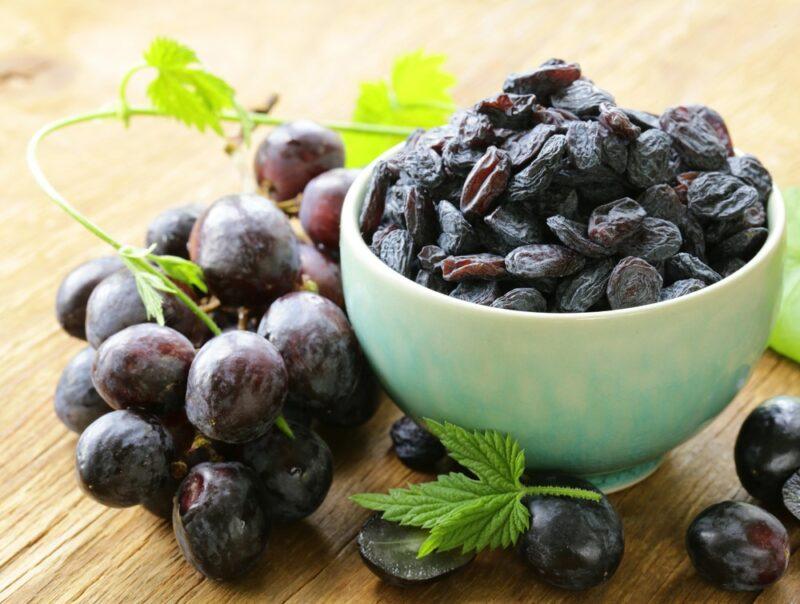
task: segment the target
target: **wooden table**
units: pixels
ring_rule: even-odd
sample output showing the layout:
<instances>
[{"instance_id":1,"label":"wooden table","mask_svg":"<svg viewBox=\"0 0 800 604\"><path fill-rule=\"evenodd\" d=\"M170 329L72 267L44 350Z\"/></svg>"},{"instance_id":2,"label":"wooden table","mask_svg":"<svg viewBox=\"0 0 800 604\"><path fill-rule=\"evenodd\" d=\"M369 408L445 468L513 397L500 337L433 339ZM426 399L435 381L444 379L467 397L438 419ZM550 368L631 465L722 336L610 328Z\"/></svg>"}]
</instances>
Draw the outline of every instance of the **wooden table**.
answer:
<instances>
[{"instance_id":1,"label":"wooden table","mask_svg":"<svg viewBox=\"0 0 800 604\"><path fill-rule=\"evenodd\" d=\"M359 81L386 75L395 54L421 47L449 55L448 68L459 77L454 95L463 105L497 90L505 75L555 55L580 62L588 74L626 105L659 111L666 106L691 101L709 103L726 117L738 147L759 155L781 185L800 183L800 70L797 66L799 2L641 2L636 9L623 1L552 3L476 1L314 2L309 0L244 2L140 0L136 3L59 0L7 0L0 5L0 221L3 336L0 342L0 600L139 602L184 601L385 601L428 600L632 601L788 602L800 598L800 556L794 556L788 576L763 594L724 594L698 580L683 550L684 529L701 508L724 499L748 500L733 471L732 448L737 429L752 406L775 394L800 394L799 366L767 352L743 391L711 426L669 455L663 467L643 484L611 497L625 522L627 555L613 580L588 594L571 595L537 583L510 552L482 554L468 570L438 585L408 593L382 584L361 564L353 540L367 513L346 501L347 493L384 489L418 479L391 455L386 429L399 413L388 400L369 424L349 434L325 433L336 455L336 479L324 506L306 522L275 533L263 563L241 583L223 586L204 579L183 562L167 525L138 509L107 510L80 494L72 473L75 438L53 416L52 393L63 365L83 345L60 332L53 316L53 299L58 282L70 267L107 250L52 205L34 186L22 159L27 138L44 121L113 101L119 78L155 34L169 34L195 47L208 65L235 84L247 105L256 103L273 91L281 94L277 115L348 119ZM140 243L150 217L161 209L192 199L208 201L237 187L237 174L214 139L201 137L173 124L139 119L126 137L119 124L85 125L52 137L43 153L44 165L66 195L123 241ZM800 542L798 524L788 520L795 548Z\"/></svg>"}]
</instances>

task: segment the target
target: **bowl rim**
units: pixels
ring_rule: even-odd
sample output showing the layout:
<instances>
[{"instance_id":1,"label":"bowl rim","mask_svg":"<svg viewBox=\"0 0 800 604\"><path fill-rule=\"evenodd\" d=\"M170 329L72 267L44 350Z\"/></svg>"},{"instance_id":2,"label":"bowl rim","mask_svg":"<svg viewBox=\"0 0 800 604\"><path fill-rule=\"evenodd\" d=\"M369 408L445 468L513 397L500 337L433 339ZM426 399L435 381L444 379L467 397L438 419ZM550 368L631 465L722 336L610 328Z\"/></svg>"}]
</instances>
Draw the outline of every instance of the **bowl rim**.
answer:
<instances>
[{"instance_id":1,"label":"bowl rim","mask_svg":"<svg viewBox=\"0 0 800 604\"><path fill-rule=\"evenodd\" d=\"M737 271L715 283L680 297L631 308L575 313L534 312L528 311L523 312L482 305L462 300L431 290L396 272L383 263L371 250L361 235L358 222L360 210L369 181L378 163L389 158L404 146L406 142L401 142L380 155L359 173L347 193L342 207L340 229L341 236L340 251L348 242L360 262L365 263L395 285L423 298L428 298L432 304L449 305L455 311L466 311L483 314L488 318L513 317L519 320L538 321L588 320L609 319L673 309L711 295L745 278L781 245L786 227L785 203L779 188L774 184L767 206L769 235L755 256ZM736 149L736 155L743 155Z\"/></svg>"}]
</instances>

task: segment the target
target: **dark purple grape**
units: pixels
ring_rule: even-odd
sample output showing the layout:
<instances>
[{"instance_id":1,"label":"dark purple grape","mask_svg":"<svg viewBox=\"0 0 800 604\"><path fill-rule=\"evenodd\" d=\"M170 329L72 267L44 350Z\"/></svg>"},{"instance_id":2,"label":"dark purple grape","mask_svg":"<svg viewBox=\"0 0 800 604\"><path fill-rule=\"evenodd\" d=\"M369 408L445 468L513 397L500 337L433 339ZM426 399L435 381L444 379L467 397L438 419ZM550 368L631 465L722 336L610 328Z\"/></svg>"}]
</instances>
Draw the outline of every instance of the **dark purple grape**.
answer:
<instances>
[{"instance_id":1,"label":"dark purple grape","mask_svg":"<svg viewBox=\"0 0 800 604\"><path fill-rule=\"evenodd\" d=\"M620 253L630 256L637 256L652 263L663 261L677 253L681 248L683 241L679 228L669 221L656 218L645 217L639 229L631 236L622 241L619 247Z\"/></svg>"},{"instance_id":2,"label":"dark purple grape","mask_svg":"<svg viewBox=\"0 0 800 604\"><path fill-rule=\"evenodd\" d=\"M500 206L483 219L485 224L503 243L513 248L536 243L543 243L545 239L545 232L540 220L527 204L515 203L509 203Z\"/></svg>"},{"instance_id":3,"label":"dark purple grape","mask_svg":"<svg viewBox=\"0 0 800 604\"><path fill-rule=\"evenodd\" d=\"M204 205L195 203L169 209L161 213L150 223L146 236L146 246L155 246L152 253L160 255L171 255L189 259L188 242L194 224L204 210Z\"/></svg>"},{"instance_id":4,"label":"dark purple grape","mask_svg":"<svg viewBox=\"0 0 800 604\"><path fill-rule=\"evenodd\" d=\"M415 267L415 249L413 239L410 233L404 229L396 229L389 233L382 239L380 248L379 257L383 263L393 270L405 277L409 278L414 275Z\"/></svg>"},{"instance_id":5,"label":"dark purple grape","mask_svg":"<svg viewBox=\"0 0 800 604\"><path fill-rule=\"evenodd\" d=\"M364 424L374 416L379 407L381 401L380 394L380 384L369 366L365 361L362 365L362 371L355 389L349 396L341 397L330 403L324 408L315 410L314 414L321 424L338 428L353 428Z\"/></svg>"},{"instance_id":6,"label":"dark purple grape","mask_svg":"<svg viewBox=\"0 0 800 604\"><path fill-rule=\"evenodd\" d=\"M415 282L427 288L442 294L448 295L454 290L455 284L447 281L443 278L440 271L435 272L422 269L418 272L415 278Z\"/></svg>"},{"instance_id":7,"label":"dark purple grape","mask_svg":"<svg viewBox=\"0 0 800 604\"><path fill-rule=\"evenodd\" d=\"M369 240L378 227L384 212L387 193L393 182L397 180L397 171L392 163L385 161L378 163L371 177L360 212L359 219L360 232L365 239Z\"/></svg>"},{"instance_id":8,"label":"dark purple grape","mask_svg":"<svg viewBox=\"0 0 800 604\"><path fill-rule=\"evenodd\" d=\"M162 424L153 416L130 410L117 410L103 415L90 424L81 434L76 449L76 465L78 481L84 492L97 501L109 507L127 507L148 502L160 494L173 483L170 467L175 455L173 440Z\"/></svg>"},{"instance_id":9,"label":"dark purple grape","mask_svg":"<svg viewBox=\"0 0 800 604\"><path fill-rule=\"evenodd\" d=\"M90 424L99 417L111 411L111 409L97 392L92 382L91 372L96 352L89 346L79 351L69 362L64 369L57 385L54 400L55 411L57 416L68 429L79 434Z\"/></svg>"},{"instance_id":10,"label":"dark purple grape","mask_svg":"<svg viewBox=\"0 0 800 604\"><path fill-rule=\"evenodd\" d=\"M275 199L280 201L292 198L301 193L309 181L317 175L344 165L344 144L339 134L307 119L278 125L264 140L256 151L254 168L258 184Z\"/></svg>"},{"instance_id":11,"label":"dark purple grape","mask_svg":"<svg viewBox=\"0 0 800 604\"><path fill-rule=\"evenodd\" d=\"M782 500L784 505L790 513L800 520L800 470L791 475L782 488Z\"/></svg>"},{"instance_id":12,"label":"dark purple grape","mask_svg":"<svg viewBox=\"0 0 800 604\"><path fill-rule=\"evenodd\" d=\"M667 182L675 175L670 163L670 156L671 140L668 134L658 129L644 131L631 145L628 156L627 172L630 182L638 187L643 188Z\"/></svg>"},{"instance_id":13,"label":"dark purple grape","mask_svg":"<svg viewBox=\"0 0 800 604\"><path fill-rule=\"evenodd\" d=\"M482 157L477 161L468 175L464 184L460 200L460 209L466 216L483 216L489 212L495 203L505 190L511 174L511 164L507 153L491 145Z\"/></svg>"},{"instance_id":14,"label":"dark purple grape","mask_svg":"<svg viewBox=\"0 0 800 604\"><path fill-rule=\"evenodd\" d=\"M508 154L509 159L513 171L517 171L525 166L537 156L545 143L558 130L555 126L547 124L537 124L534 128L511 136L504 141L503 148Z\"/></svg>"},{"instance_id":15,"label":"dark purple grape","mask_svg":"<svg viewBox=\"0 0 800 604\"><path fill-rule=\"evenodd\" d=\"M109 405L116 409L137 408L151 413L160 414L176 410L184 404L188 372L195 355L194 346L185 336L170 328L148 323L129 327L111 336L98 348L92 371L92 380L98 392Z\"/></svg>"},{"instance_id":16,"label":"dark purple grape","mask_svg":"<svg viewBox=\"0 0 800 604\"><path fill-rule=\"evenodd\" d=\"M262 319L258 329L258 334L269 339L283 357L289 377L289 399L302 402L314 410L322 410L354 392L361 370L362 358L355 335L345 315L339 307L323 297L307 292L296 292L282 297L273 303Z\"/></svg>"},{"instance_id":17,"label":"dark purple grape","mask_svg":"<svg viewBox=\"0 0 800 604\"><path fill-rule=\"evenodd\" d=\"M438 241L438 246L448 254L464 254L473 251L479 245L479 239L473 228L456 207L449 202L444 200L439 202L437 210L441 234Z\"/></svg>"},{"instance_id":18,"label":"dark purple grape","mask_svg":"<svg viewBox=\"0 0 800 604\"><path fill-rule=\"evenodd\" d=\"M685 219L687 212L686 206L681 203L677 194L673 188L666 184L658 184L650 187L643 192L637 200L640 206L646 211L648 216L666 220L680 226Z\"/></svg>"},{"instance_id":19,"label":"dark purple grape","mask_svg":"<svg viewBox=\"0 0 800 604\"><path fill-rule=\"evenodd\" d=\"M501 256L483 253L461 256L449 256L441 263L442 273L445 280L453 282L458 282L470 279L482 279L495 280L503 278L506 274L505 259Z\"/></svg>"},{"instance_id":20,"label":"dark purple grape","mask_svg":"<svg viewBox=\"0 0 800 604\"><path fill-rule=\"evenodd\" d=\"M537 156L523 169L512 177L508 183L507 194L509 201L516 202L532 199L546 190L550 185L560 166L567 149L566 139L564 135L557 134L552 136L545 142Z\"/></svg>"},{"instance_id":21,"label":"dark purple grape","mask_svg":"<svg viewBox=\"0 0 800 604\"><path fill-rule=\"evenodd\" d=\"M722 589L737 591L759 591L781 578L788 567L790 551L788 533L780 521L771 514L749 503L726 501L708 507L693 520L686 533L686 548L694 567L703 578Z\"/></svg>"},{"instance_id":22,"label":"dark purple grape","mask_svg":"<svg viewBox=\"0 0 800 604\"><path fill-rule=\"evenodd\" d=\"M582 224L559 215L550 216L546 221L547 225L553 233L563 244L584 256L592 258L602 258L613 254L614 250L606 247L588 238L586 225Z\"/></svg>"},{"instance_id":23,"label":"dark purple grape","mask_svg":"<svg viewBox=\"0 0 800 604\"><path fill-rule=\"evenodd\" d=\"M429 245L423 247L417 255L418 260L422 269L429 271L441 271L441 262L448 256L440 247L433 245Z\"/></svg>"},{"instance_id":24,"label":"dark purple grape","mask_svg":"<svg viewBox=\"0 0 800 604\"><path fill-rule=\"evenodd\" d=\"M451 291L449 295L454 298L464 301L482 305L489 306L498 298L503 294L499 284L495 281L462 281Z\"/></svg>"},{"instance_id":25,"label":"dark purple grape","mask_svg":"<svg viewBox=\"0 0 800 604\"><path fill-rule=\"evenodd\" d=\"M538 290L530 287L524 288L516 288L507 292L492 302L491 307L517 311L530 312L544 312L548 309L546 300Z\"/></svg>"},{"instance_id":26,"label":"dark purple grape","mask_svg":"<svg viewBox=\"0 0 800 604\"><path fill-rule=\"evenodd\" d=\"M405 189L403 208L404 221L416 249L435 242L438 232L438 224L435 206L429 195L420 187L410 186Z\"/></svg>"},{"instance_id":27,"label":"dark purple grape","mask_svg":"<svg viewBox=\"0 0 800 604\"><path fill-rule=\"evenodd\" d=\"M338 250L339 242L339 227L342 205L347 192L358 174L358 170L349 170L342 168L337 168L323 173L311 179L304 188L299 213L299 217L301 224L311 240L332 250Z\"/></svg>"},{"instance_id":28,"label":"dark purple grape","mask_svg":"<svg viewBox=\"0 0 800 604\"><path fill-rule=\"evenodd\" d=\"M536 69L528 72L510 74L503 85L503 91L508 93L525 94L534 94L540 98L545 98L571 84L581 76L580 66L576 63L567 63L562 60L553 58L547 61Z\"/></svg>"},{"instance_id":29,"label":"dark purple grape","mask_svg":"<svg viewBox=\"0 0 800 604\"><path fill-rule=\"evenodd\" d=\"M755 255L765 242L769 234L768 229L761 227L748 228L737 233L722 241L710 251L710 255L719 258L739 257L745 259L750 259Z\"/></svg>"},{"instance_id":30,"label":"dark purple grape","mask_svg":"<svg viewBox=\"0 0 800 604\"><path fill-rule=\"evenodd\" d=\"M626 111L615 106L604 103L600 104L600 111L598 119L599 124L611 133L629 142L637 139L641 132L641 128L635 124Z\"/></svg>"},{"instance_id":31,"label":"dark purple grape","mask_svg":"<svg viewBox=\"0 0 800 604\"><path fill-rule=\"evenodd\" d=\"M558 310L564 312L584 312L588 310L604 297L611 272L614 267L614 261L609 258L590 264L580 272L561 281L556 291L556 297Z\"/></svg>"},{"instance_id":32,"label":"dark purple grape","mask_svg":"<svg viewBox=\"0 0 800 604\"><path fill-rule=\"evenodd\" d=\"M393 444L393 449L399 460L408 467L416 471L433 474L437 473L442 467L443 462L447 455L446 450L438 438L409 416L404 416L392 424L389 434Z\"/></svg>"},{"instance_id":33,"label":"dark purple grape","mask_svg":"<svg viewBox=\"0 0 800 604\"><path fill-rule=\"evenodd\" d=\"M226 305L260 306L293 289L299 278L300 264L297 239L286 216L272 202L258 195L242 194L222 197L213 203L196 222L190 240L190 253L192 260L202 268L208 288Z\"/></svg>"},{"instance_id":34,"label":"dark purple grape","mask_svg":"<svg viewBox=\"0 0 800 604\"><path fill-rule=\"evenodd\" d=\"M692 278L679 280L664 288L661 291L659 300L664 301L674 299L700 290L706 287L706 283L698 279Z\"/></svg>"},{"instance_id":35,"label":"dark purple grape","mask_svg":"<svg viewBox=\"0 0 800 604\"><path fill-rule=\"evenodd\" d=\"M370 570L383 581L392 585L404 587L427 584L443 578L465 566L474 559L474 554L463 554L457 549L444 552L434 552L422 558L416 556L421 545L429 537L429 531L383 520L378 513L374 513L366 522L357 536L357 541L361 558Z\"/></svg>"},{"instance_id":36,"label":"dark purple grape","mask_svg":"<svg viewBox=\"0 0 800 604\"><path fill-rule=\"evenodd\" d=\"M646 216L645 210L636 202L628 197L599 206L593 210L589 220L587 231L588 237L604 247L613 249L639 230Z\"/></svg>"},{"instance_id":37,"label":"dark purple grape","mask_svg":"<svg viewBox=\"0 0 800 604\"><path fill-rule=\"evenodd\" d=\"M728 157L727 161L731 174L740 179L757 190L761 202L765 206L770 196L773 188L771 175L756 157L748 154L738 156Z\"/></svg>"},{"instance_id":38,"label":"dark purple grape","mask_svg":"<svg viewBox=\"0 0 800 604\"><path fill-rule=\"evenodd\" d=\"M270 529L268 511L263 509L255 476L250 469L239 463L205 463L192 468L181 484L175 499L173 510L173 526L178 545L185 558L203 575L216 580L229 580L248 572L267 547Z\"/></svg>"},{"instance_id":39,"label":"dark purple grape","mask_svg":"<svg viewBox=\"0 0 800 604\"><path fill-rule=\"evenodd\" d=\"M99 348L104 341L114 334L128 327L154 320L148 319L146 311L139 295L134 277L126 268L112 274L95 287L90 296L86 308L86 335L89 342L94 348ZM177 298L170 294L163 294L163 305L165 324L186 336L193 344L198 345L207 339L209 333L208 329L195 314Z\"/></svg>"},{"instance_id":40,"label":"dark purple grape","mask_svg":"<svg viewBox=\"0 0 800 604\"><path fill-rule=\"evenodd\" d=\"M214 439L230 443L239 443L254 439L266 433L280 414L287 391L288 378L286 365L275 346L258 335L242 330L224 333L212 339L199 350L191 366L188 378L186 396L186 410L189 421L204 434ZM333 302L325 301L338 310Z\"/></svg>"},{"instance_id":41,"label":"dark purple grape","mask_svg":"<svg viewBox=\"0 0 800 604\"><path fill-rule=\"evenodd\" d=\"M239 452L239 460L253 470L267 510L273 520L281 523L295 521L309 516L322 504L329 490L333 476L333 456L328 446L322 438L309 428L298 424L291 424L293 439L274 427L266 435L242 445Z\"/></svg>"},{"instance_id":42,"label":"dark purple grape","mask_svg":"<svg viewBox=\"0 0 800 604\"><path fill-rule=\"evenodd\" d=\"M658 302L663 280L657 269L641 258L629 256L619 261L611 273L607 286L607 297L612 309L630 308Z\"/></svg>"},{"instance_id":43,"label":"dark purple grape","mask_svg":"<svg viewBox=\"0 0 800 604\"><path fill-rule=\"evenodd\" d=\"M582 117L597 115L602 104L615 105L615 99L610 93L597 87L593 82L585 79L577 79L568 86L553 94L551 98L552 107L559 109L564 109L578 116Z\"/></svg>"},{"instance_id":44,"label":"dark purple grape","mask_svg":"<svg viewBox=\"0 0 800 604\"><path fill-rule=\"evenodd\" d=\"M685 252L681 252L666 260L666 276L669 281L677 281L685 279L695 279L700 280L705 284L709 285L721 280L722 276L713 269L694 256Z\"/></svg>"},{"instance_id":45,"label":"dark purple grape","mask_svg":"<svg viewBox=\"0 0 800 604\"><path fill-rule=\"evenodd\" d=\"M298 247L301 265L301 274L315 283L319 294L331 300L339 306L344 308L344 300L341 277L341 271L339 265L323 254L310 244L301 243Z\"/></svg>"},{"instance_id":46,"label":"dark purple grape","mask_svg":"<svg viewBox=\"0 0 800 604\"><path fill-rule=\"evenodd\" d=\"M687 191L688 206L690 211L700 219L715 220L724 220L740 216L749 207L758 203L758 193L755 188L746 184L741 180L731 175L720 172L707 172L699 175L690 184Z\"/></svg>"},{"instance_id":47,"label":"dark purple grape","mask_svg":"<svg viewBox=\"0 0 800 604\"><path fill-rule=\"evenodd\" d=\"M523 560L530 566L537 577L552 585L568 590L583 590L599 585L613 576L621 561L624 551L624 539L622 522L608 499L603 495L600 502L564 497L535 495L526 497L523 501L531 515L530 528L521 536L518 547ZM534 474L525 479L527 484L547 486L560 486L586 489L600 493L592 484L582 479L560 474Z\"/></svg>"},{"instance_id":48,"label":"dark purple grape","mask_svg":"<svg viewBox=\"0 0 800 604\"><path fill-rule=\"evenodd\" d=\"M56 316L59 323L66 332L77 338L86 339L86 315L88 299L97 285L107 277L124 267L122 261L116 256L110 256L90 260L81 264L75 268L64 278L59 287L56 297Z\"/></svg>"},{"instance_id":49,"label":"dark purple grape","mask_svg":"<svg viewBox=\"0 0 800 604\"><path fill-rule=\"evenodd\" d=\"M777 396L766 401L752 411L743 424L737 437L734 452L737 473L743 486L752 496L770 505L779 505L781 501L781 489L786 481L800 466L800 398L788 396Z\"/></svg>"},{"instance_id":50,"label":"dark purple grape","mask_svg":"<svg viewBox=\"0 0 800 604\"><path fill-rule=\"evenodd\" d=\"M697 110L697 106L689 107L679 106L667 110L660 116L660 125L663 130L672 137L673 145L677 150L683 163L691 169L702 170L717 170L726 165L727 151L725 146L712 126L705 118L702 111Z\"/></svg>"}]
</instances>

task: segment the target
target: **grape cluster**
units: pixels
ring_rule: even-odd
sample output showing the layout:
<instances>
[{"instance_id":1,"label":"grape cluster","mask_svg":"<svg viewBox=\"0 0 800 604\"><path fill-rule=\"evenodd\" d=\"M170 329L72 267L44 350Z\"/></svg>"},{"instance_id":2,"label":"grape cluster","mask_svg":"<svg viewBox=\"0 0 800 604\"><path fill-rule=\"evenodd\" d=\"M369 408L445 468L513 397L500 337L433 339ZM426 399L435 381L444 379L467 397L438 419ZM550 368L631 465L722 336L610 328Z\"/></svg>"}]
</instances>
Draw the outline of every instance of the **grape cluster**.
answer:
<instances>
[{"instance_id":1,"label":"grape cluster","mask_svg":"<svg viewBox=\"0 0 800 604\"><path fill-rule=\"evenodd\" d=\"M108 507L142 506L153 513L171 519L179 547L188 561L206 576L223 581L248 571L264 551L272 524L295 521L309 516L323 503L333 478L333 456L327 444L312 428L312 421L343 428L361 425L374 414L379 400L377 382L364 358L346 314L337 257L341 203L356 173L343 169L343 146L337 134L309 122L298 122L274 129L256 154L256 173L265 190L281 201L303 192L300 220L309 240L300 240L289 218L270 200L255 194L235 194L220 198L207 207L193 204L167 210L151 223L145 240L155 253L189 258L201 267L209 293L203 297L188 286L184 291L208 311L223 333L214 337L208 327L174 295L164 295L164 326L150 321L132 273L115 257L92 260L76 268L64 279L57 296L57 318L67 332L90 342L67 365L58 384L55 399L56 414L68 428L80 434L76 449L77 476L81 488L91 497ZM294 437L277 421L284 416Z\"/></svg>"}]
</instances>

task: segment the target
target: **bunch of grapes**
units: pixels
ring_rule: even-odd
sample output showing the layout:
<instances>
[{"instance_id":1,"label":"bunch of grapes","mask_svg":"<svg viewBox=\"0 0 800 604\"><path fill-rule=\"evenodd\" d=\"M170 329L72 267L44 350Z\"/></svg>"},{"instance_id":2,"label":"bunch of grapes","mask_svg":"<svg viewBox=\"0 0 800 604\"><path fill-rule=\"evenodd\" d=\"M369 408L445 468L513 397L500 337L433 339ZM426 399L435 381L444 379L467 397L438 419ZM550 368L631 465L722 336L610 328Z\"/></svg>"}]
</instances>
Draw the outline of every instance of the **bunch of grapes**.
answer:
<instances>
[{"instance_id":1,"label":"bunch of grapes","mask_svg":"<svg viewBox=\"0 0 800 604\"><path fill-rule=\"evenodd\" d=\"M65 367L55 394L56 414L68 428L80 434L76 450L77 478L82 489L93 499L113 508L139 505L172 521L179 547L188 561L208 577L224 581L247 571L266 549L271 524L291 522L311 515L322 503L332 482L332 453L311 422L346 428L363 424L375 413L379 389L346 315L337 255L341 204L356 173L344 169L344 148L339 134L303 120L275 128L259 147L254 166L261 189L278 202L302 196L299 218L305 234L270 200L258 194L224 195L209 206L189 205L168 210L152 221L145 240L155 253L189 258L202 268L208 294L183 288L212 318L223 333L214 336L207 325L173 294L163 294L164 326L152 321L141 298L137 280L118 257L96 258L77 267L63 281L57 294L57 317L65 331L89 342Z\"/></svg>"}]
</instances>

